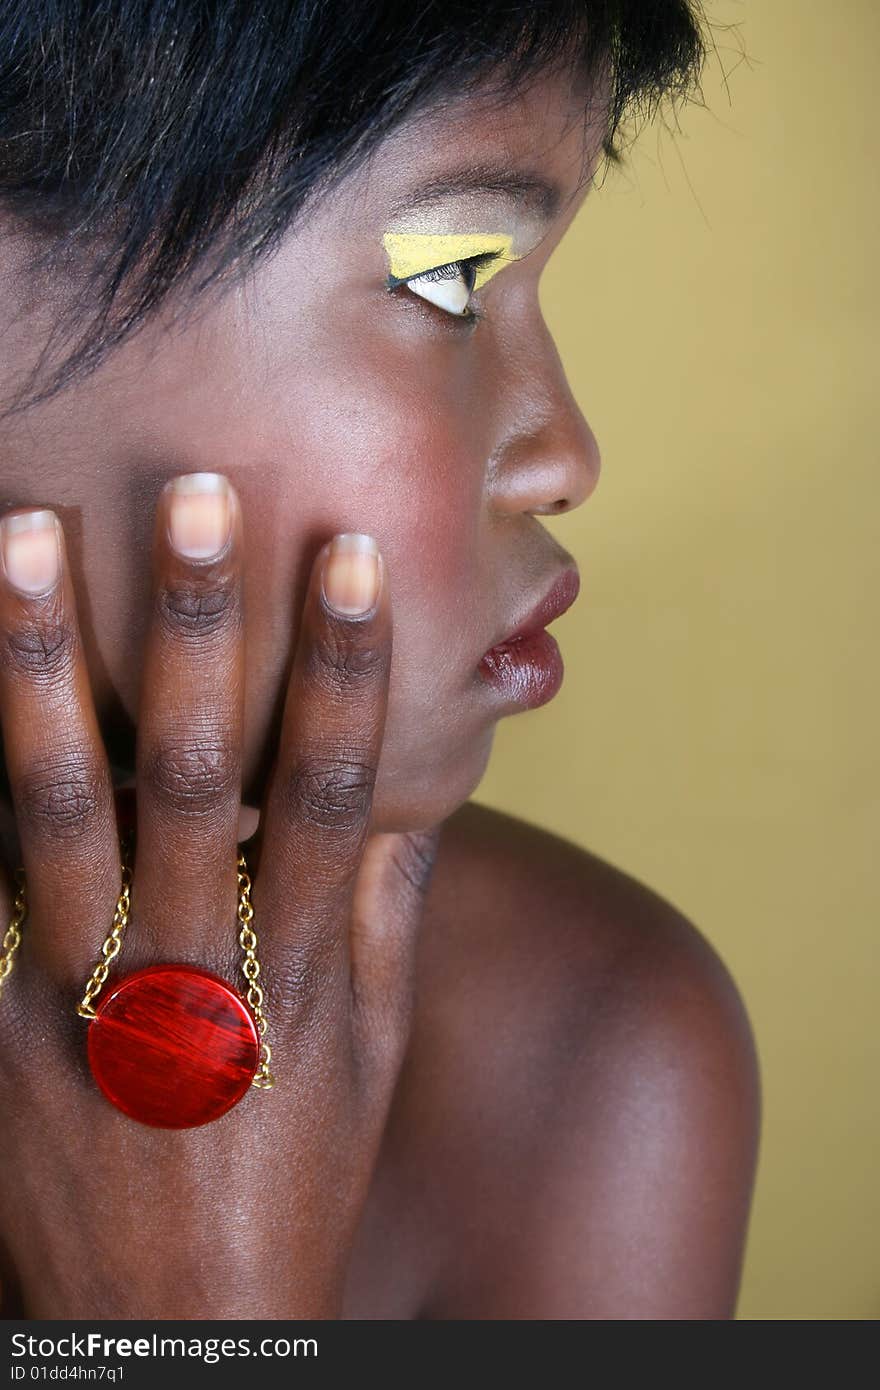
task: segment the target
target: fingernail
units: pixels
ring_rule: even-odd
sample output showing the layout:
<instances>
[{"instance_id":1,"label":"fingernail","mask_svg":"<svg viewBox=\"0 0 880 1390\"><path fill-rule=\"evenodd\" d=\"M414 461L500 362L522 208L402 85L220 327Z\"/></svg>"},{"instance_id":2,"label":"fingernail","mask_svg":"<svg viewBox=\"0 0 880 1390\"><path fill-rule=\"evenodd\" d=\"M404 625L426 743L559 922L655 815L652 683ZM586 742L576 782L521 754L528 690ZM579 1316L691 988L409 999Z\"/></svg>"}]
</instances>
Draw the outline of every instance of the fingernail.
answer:
<instances>
[{"instance_id":1,"label":"fingernail","mask_svg":"<svg viewBox=\"0 0 880 1390\"><path fill-rule=\"evenodd\" d=\"M170 497L169 536L171 544L180 555L188 559L207 559L218 555L227 543L231 527L232 515L229 484L222 474L207 472L197 472L176 477L168 486Z\"/></svg>"},{"instance_id":2,"label":"fingernail","mask_svg":"<svg viewBox=\"0 0 880 1390\"><path fill-rule=\"evenodd\" d=\"M377 599L380 582L380 559L378 545L372 536L362 533L340 533L332 540L325 560L322 579L324 597L330 606L343 616L363 615L373 607Z\"/></svg>"},{"instance_id":3,"label":"fingernail","mask_svg":"<svg viewBox=\"0 0 880 1390\"><path fill-rule=\"evenodd\" d=\"M56 584L60 571L59 527L56 515L52 510L43 509L6 516L0 519L0 533L3 562L7 579L17 589L28 594L37 594L48 591Z\"/></svg>"}]
</instances>

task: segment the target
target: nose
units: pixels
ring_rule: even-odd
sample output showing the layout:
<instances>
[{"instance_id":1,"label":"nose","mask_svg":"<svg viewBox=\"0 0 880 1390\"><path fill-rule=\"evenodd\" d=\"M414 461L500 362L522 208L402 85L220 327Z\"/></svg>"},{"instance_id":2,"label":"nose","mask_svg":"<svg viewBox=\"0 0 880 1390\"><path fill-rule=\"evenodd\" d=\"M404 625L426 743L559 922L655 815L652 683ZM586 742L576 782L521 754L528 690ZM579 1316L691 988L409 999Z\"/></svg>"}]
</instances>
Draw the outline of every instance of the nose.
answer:
<instances>
[{"instance_id":1,"label":"nose","mask_svg":"<svg viewBox=\"0 0 880 1390\"><path fill-rule=\"evenodd\" d=\"M550 515L569 511L587 501L597 486L601 470L601 456L597 439L575 400L552 337L542 319L537 337L530 334L526 353L522 339L515 354L506 353L506 373L512 424L501 445L494 451L489 472L489 491L492 508L501 513L529 512Z\"/></svg>"}]
</instances>

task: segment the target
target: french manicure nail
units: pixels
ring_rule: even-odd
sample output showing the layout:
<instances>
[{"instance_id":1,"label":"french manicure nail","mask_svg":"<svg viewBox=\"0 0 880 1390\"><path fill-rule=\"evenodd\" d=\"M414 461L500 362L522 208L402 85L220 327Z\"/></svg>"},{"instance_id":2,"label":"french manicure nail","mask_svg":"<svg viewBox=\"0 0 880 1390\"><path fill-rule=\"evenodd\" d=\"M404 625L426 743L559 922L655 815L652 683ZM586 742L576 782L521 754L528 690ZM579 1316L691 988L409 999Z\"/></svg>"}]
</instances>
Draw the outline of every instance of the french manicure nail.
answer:
<instances>
[{"instance_id":1,"label":"french manicure nail","mask_svg":"<svg viewBox=\"0 0 880 1390\"><path fill-rule=\"evenodd\" d=\"M188 559L205 559L214 557L222 551L229 537L232 518L229 484L223 474L208 472L197 472L178 476L168 485L170 494L169 532L171 544L180 555Z\"/></svg>"},{"instance_id":2,"label":"french manicure nail","mask_svg":"<svg viewBox=\"0 0 880 1390\"><path fill-rule=\"evenodd\" d=\"M48 592L56 584L60 571L59 525L55 513L47 508L3 517L0 521L3 562L7 579L17 589L28 594Z\"/></svg>"},{"instance_id":3,"label":"french manicure nail","mask_svg":"<svg viewBox=\"0 0 880 1390\"><path fill-rule=\"evenodd\" d=\"M362 533L340 533L332 539L325 561L322 578L323 593L328 604L343 616L363 615L373 607L378 596L380 581L380 559L378 545L372 536Z\"/></svg>"}]
</instances>

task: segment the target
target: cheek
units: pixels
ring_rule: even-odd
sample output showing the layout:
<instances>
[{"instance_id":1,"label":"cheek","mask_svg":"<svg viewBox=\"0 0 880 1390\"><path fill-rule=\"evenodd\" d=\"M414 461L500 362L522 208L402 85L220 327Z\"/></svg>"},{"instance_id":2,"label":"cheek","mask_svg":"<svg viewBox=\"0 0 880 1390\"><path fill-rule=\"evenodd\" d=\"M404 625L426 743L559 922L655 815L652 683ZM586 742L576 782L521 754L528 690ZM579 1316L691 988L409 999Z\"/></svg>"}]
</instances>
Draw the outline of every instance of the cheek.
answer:
<instances>
[{"instance_id":1,"label":"cheek","mask_svg":"<svg viewBox=\"0 0 880 1390\"><path fill-rule=\"evenodd\" d=\"M368 530L377 536L388 564L401 657L408 666L430 661L436 669L439 643L448 660L459 666L459 653L471 656L476 632L484 633L486 624L473 604L483 540L486 443L473 423L480 420L471 373L465 370L460 351L405 348L348 334L344 355L302 354L290 390L276 397L269 410L281 440L296 439L296 456L289 463L300 526L304 518L324 534L339 530Z\"/></svg>"},{"instance_id":2,"label":"cheek","mask_svg":"<svg viewBox=\"0 0 880 1390\"><path fill-rule=\"evenodd\" d=\"M405 638L404 653L420 660L439 640L454 660L456 646L471 652L474 632L468 632L475 592L479 592L477 567L486 548L486 461L491 455L493 427L485 402L493 397L495 366L487 343L429 316L436 311L373 291L365 282L339 284L331 271L320 271L327 259L317 244L308 260L317 269L308 284L281 256L261 282L254 313L243 325L251 339L246 366L278 466L274 479L260 481L264 499L272 492L273 526L279 515L295 516L298 528L324 536L337 530L365 530L377 535L389 570L397 631ZM471 621L482 636L487 625L478 615ZM297 244L299 257L310 250Z\"/></svg>"},{"instance_id":3,"label":"cheek","mask_svg":"<svg viewBox=\"0 0 880 1390\"><path fill-rule=\"evenodd\" d=\"M390 784L426 806L441 789L452 806L471 793L488 756L489 732L484 711L468 692L479 656L494 628L490 591L492 562L486 507L486 466L494 437L484 404L492 386L462 343L434 338L423 325L400 331L380 315L377 328L345 326L342 316L313 322L305 311L270 331L244 333L221 317L217 333L203 329L158 353L138 371L122 358L103 396L87 397L82 433L82 464L73 471L69 499L88 521L77 543L77 562L88 580L86 637L93 688L102 719L115 719L117 705L135 722L148 605L150 540L158 491L170 473L203 468L227 472L243 499L247 553L245 602L249 661L246 766L249 779L273 757L286 669L306 577L306 559L329 534L346 529L375 533L385 554L391 580L395 635L387 753ZM127 543L107 551L106 535L125 534Z\"/></svg>"}]
</instances>

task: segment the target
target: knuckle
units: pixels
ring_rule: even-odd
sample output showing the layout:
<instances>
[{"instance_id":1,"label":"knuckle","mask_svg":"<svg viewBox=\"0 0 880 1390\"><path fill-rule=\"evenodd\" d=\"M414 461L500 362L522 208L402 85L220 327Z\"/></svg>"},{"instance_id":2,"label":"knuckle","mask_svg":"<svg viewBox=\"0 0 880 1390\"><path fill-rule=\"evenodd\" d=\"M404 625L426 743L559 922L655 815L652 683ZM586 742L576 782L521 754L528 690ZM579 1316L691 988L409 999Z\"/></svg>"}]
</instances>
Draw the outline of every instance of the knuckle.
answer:
<instances>
[{"instance_id":1,"label":"knuckle","mask_svg":"<svg viewBox=\"0 0 880 1390\"><path fill-rule=\"evenodd\" d=\"M338 757L314 757L298 761L288 774L284 794L284 809L288 819L320 828L343 830L359 828L369 815L376 772L373 767L357 758Z\"/></svg>"},{"instance_id":2,"label":"knuckle","mask_svg":"<svg viewBox=\"0 0 880 1390\"><path fill-rule=\"evenodd\" d=\"M227 575L197 582L184 580L161 588L157 594L156 605L160 623L171 638L199 646L206 638L215 639L226 630L236 630L241 618L237 576Z\"/></svg>"},{"instance_id":3,"label":"knuckle","mask_svg":"<svg viewBox=\"0 0 880 1390\"><path fill-rule=\"evenodd\" d=\"M77 632L72 623L56 608L53 612L21 621L14 629L6 631L3 638L3 664L10 675L39 687L50 687L67 678L74 668L78 644Z\"/></svg>"},{"instance_id":4,"label":"knuckle","mask_svg":"<svg viewBox=\"0 0 880 1390\"><path fill-rule=\"evenodd\" d=\"M335 1014L342 973L339 947L329 932L323 939L313 934L306 940L288 944L273 968L271 979L265 982L266 1008L270 1018L284 1021L285 1026L296 1028L301 1037L313 1030L319 1031Z\"/></svg>"},{"instance_id":5,"label":"knuckle","mask_svg":"<svg viewBox=\"0 0 880 1390\"><path fill-rule=\"evenodd\" d=\"M354 634L345 631L340 623L330 622L320 625L311 649L309 664L309 674L327 682L333 689L376 680L386 675L391 660L387 643L380 640L371 628Z\"/></svg>"},{"instance_id":6,"label":"knuckle","mask_svg":"<svg viewBox=\"0 0 880 1390\"><path fill-rule=\"evenodd\" d=\"M412 887L420 898L427 897L439 845L439 837L435 834L425 834L417 832L404 832L399 837L399 842L392 856L398 872L403 880Z\"/></svg>"},{"instance_id":7,"label":"knuckle","mask_svg":"<svg viewBox=\"0 0 880 1390\"><path fill-rule=\"evenodd\" d=\"M326 951L313 947L311 950L290 951L283 970L283 994L289 1008L295 1013L312 1013L322 996L326 981L328 964Z\"/></svg>"},{"instance_id":8,"label":"knuckle","mask_svg":"<svg viewBox=\"0 0 880 1390\"><path fill-rule=\"evenodd\" d=\"M173 813L188 816L203 815L237 793L239 774L239 757L229 745L221 741L205 739L159 741L146 757L145 775L154 797L162 808Z\"/></svg>"},{"instance_id":9,"label":"knuckle","mask_svg":"<svg viewBox=\"0 0 880 1390\"><path fill-rule=\"evenodd\" d=\"M98 817L109 809L109 794L100 771L88 757L69 754L45 767L31 767L21 775L18 785L18 813L31 832L57 839L78 840Z\"/></svg>"}]
</instances>

